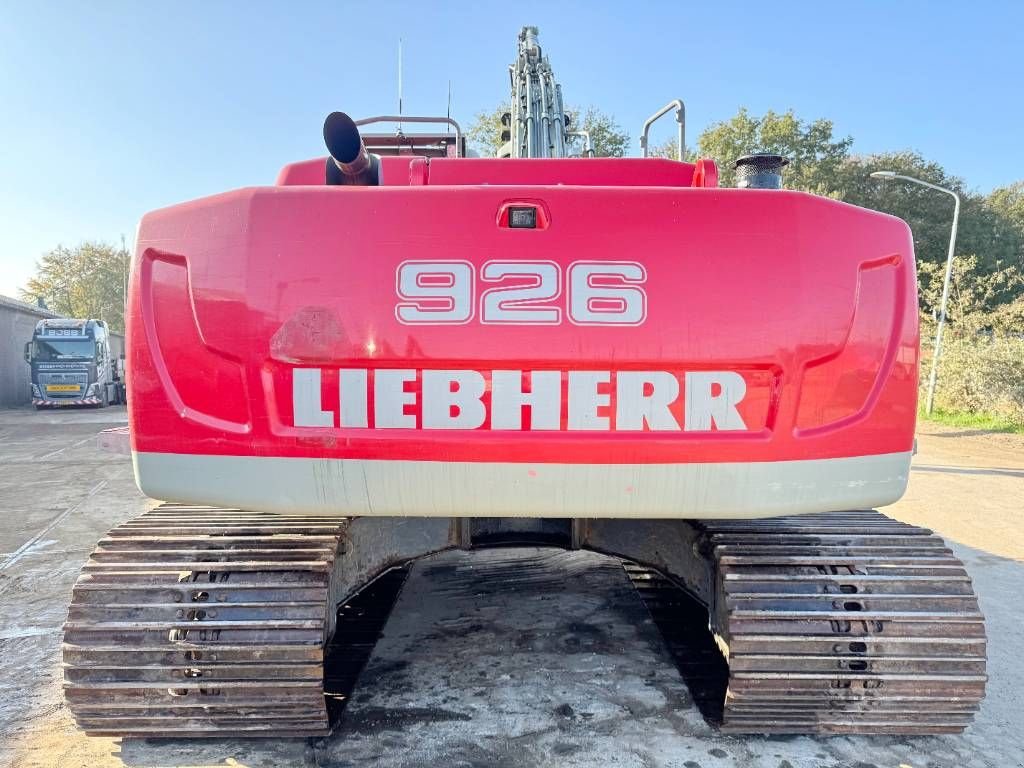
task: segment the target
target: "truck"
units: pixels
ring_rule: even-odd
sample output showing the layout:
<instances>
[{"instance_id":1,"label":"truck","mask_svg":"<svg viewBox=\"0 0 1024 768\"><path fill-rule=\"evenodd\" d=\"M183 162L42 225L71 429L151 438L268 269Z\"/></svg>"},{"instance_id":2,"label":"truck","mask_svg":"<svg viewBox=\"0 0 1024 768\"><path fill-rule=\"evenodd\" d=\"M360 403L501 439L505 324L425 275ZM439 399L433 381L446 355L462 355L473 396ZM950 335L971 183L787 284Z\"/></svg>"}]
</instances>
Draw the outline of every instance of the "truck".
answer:
<instances>
[{"instance_id":1,"label":"truck","mask_svg":"<svg viewBox=\"0 0 1024 768\"><path fill-rule=\"evenodd\" d=\"M907 486L914 446L920 341L913 239L905 221L784 186L785 159L763 151L738 159L736 188L721 188L713 159L685 160L685 104L675 99L648 119L673 114L678 126L677 159L596 157L575 139L535 27L520 32L500 158L465 158L460 136L386 141L361 130L380 119L330 113L322 127L328 155L286 165L272 186L240 189L150 212L140 223L127 311L130 447L138 486L163 504L112 529L97 545L74 588L63 638L64 688L68 708L87 734L146 737L317 736L331 732L338 704L349 696L331 662L337 649L371 647L376 632L358 621L387 612L382 582L404 565L436 552L529 542L617 557L625 569L678 586L702 606L693 623L729 676L717 699L716 726L733 733L952 734L967 728L986 690L986 629L968 573L941 537L875 510L899 499ZM656 608L661 617L677 615L678 603L667 599Z\"/></svg>"},{"instance_id":2,"label":"truck","mask_svg":"<svg viewBox=\"0 0 1024 768\"><path fill-rule=\"evenodd\" d=\"M126 397L123 340L110 332L105 320L57 318L40 320L36 326L31 340L25 344L24 356L30 367L32 403L37 409L73 406L92 406L100 408L124 402Z\"/></svg>"}]
</instances>

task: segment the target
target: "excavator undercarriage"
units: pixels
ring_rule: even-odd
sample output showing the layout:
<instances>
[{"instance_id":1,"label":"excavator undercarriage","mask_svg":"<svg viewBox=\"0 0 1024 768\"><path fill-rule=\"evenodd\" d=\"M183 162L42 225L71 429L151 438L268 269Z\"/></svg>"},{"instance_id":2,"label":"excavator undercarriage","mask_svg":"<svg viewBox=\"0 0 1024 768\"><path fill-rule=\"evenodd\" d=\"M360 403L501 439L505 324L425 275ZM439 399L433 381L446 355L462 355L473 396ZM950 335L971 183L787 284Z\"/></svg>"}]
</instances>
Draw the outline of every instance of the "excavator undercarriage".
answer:
<instances>
[{"instance_id":1,"label":"excavator undercarriage","mask_svg":"<svg viewBox=\"0 0 1024 768\"><path fill-rule=\"evenodd\" d=\"M863 511L741 521L488 519L484 518L330 518L165 504L111 530L94 551L74 589L63 648L67 702L79 724L87 733L147 737L190 736L314 736L328 734L390 610L402 580L401 565L444 549L516 544L535 544L590 549L622 558L628 574L663 631L682 609L680 601L699 601L710 620L695 630L717 641L719 658L699 659L704 672L728 660L728 679L712 697L709 718L726 731L754 733L885 733L918 734L960 732L971 720L985 687L985 630L968 575L941 539L926 530ZM695 651L670 644L682 671ZM330 658L349 670L340 676Z\"/></svg>"}]
</instances>

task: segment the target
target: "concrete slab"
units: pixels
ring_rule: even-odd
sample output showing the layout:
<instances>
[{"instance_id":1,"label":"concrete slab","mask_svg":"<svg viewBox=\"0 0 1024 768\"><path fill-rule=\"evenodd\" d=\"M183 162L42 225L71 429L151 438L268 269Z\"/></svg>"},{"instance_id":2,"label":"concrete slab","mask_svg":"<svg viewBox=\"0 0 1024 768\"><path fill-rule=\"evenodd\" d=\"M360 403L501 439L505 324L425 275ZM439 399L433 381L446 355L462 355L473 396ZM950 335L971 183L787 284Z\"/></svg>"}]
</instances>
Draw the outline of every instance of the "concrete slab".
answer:
<instances>
[{"instance_id":1,"label":"concrete slab","mask_svg":"<svg viewBox=\"0 0 1024 768\"><path fill-rule=\"evenodd\" d=\"M886 512L947 534L972 573L988 623L991 682L979 718L964 736L917 738L723 737L701 720L645 612L617 563L597 555L536 548L443 554L416 564L339 730L330 739L214 742L120 740L83 737L75 728L60 698L59 633L71 586L92 545L106 529L144 510L151 503L136 491L127 458L95 453L89 436L123 421L123 410L83 412L0 411L0 550L9 554L0 557L0 763L21 766L119 766L283 765L358 766L641 766L645 768L818 768L942 768L1023 765L1024 713L1018 694L1024 687L1024 663L1019 656L1019 596L1024 588L1024 476L1024 438L959 434L936 427L924 430L908 497Z\"/></svg>"}]
</instances>

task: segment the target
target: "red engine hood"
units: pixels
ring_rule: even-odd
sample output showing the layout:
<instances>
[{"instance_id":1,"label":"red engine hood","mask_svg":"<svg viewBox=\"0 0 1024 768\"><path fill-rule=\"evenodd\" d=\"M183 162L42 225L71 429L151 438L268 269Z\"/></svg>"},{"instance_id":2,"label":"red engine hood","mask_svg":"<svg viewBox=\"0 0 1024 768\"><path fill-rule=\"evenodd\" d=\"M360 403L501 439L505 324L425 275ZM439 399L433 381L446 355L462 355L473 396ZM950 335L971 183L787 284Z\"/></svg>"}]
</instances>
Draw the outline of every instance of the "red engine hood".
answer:
<instances>
[{"instance_id":1,"label":"red engine hood","mask_svg":"<svg viewBox=\"0 0 1024 768\"><path fill-rule=\"evenodd\" d=\"M912 242L907 226L896 218L801 193L755 190L484 185L362 188L294 187L246 189L158 211L143 218L133 274L129 327L130 400L134 451L176 455L538 464L744 464L906 454L912 446L916 401L918 339ZM508 206L535 209L536 229L509 228ZM548 386L547 412L516 398ZM512 396L505 373L520 373Z\"/></svg>"}]
</instances>

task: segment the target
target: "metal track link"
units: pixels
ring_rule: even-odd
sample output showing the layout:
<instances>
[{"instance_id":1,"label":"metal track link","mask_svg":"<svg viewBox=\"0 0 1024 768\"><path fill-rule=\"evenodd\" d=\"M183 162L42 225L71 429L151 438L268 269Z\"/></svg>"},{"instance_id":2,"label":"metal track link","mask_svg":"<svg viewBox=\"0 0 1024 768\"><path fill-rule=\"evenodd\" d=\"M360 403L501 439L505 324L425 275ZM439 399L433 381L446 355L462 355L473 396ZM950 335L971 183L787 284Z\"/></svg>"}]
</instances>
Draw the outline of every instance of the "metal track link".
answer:
<instances>
[{"instance_id":1,"label":"metal track link","mask_svg":"<svg viewBox=\"0 0 1024 768\"><path fill-rule=\"evenodd\" d=\"M139 737L320 736L331 730L324 695L324 650L334 612L330 577L348 523L348 519L269 514L166 503L110 531L93 552L74 588L62 645L66 702L80 727L89 734Z\"/></svg>"},{"instance_id":2,"label":"metal track link","mask_svg":"<svg viewBox=\"0 0 1024 768\"><path fill-rule=\"evenodd\" d=\"M985 692L986 640L983 619L967 572L941 539L928 530L898 522L872 510L744 521L701 521L702 545L714 564L715 595L709 612L713 631L728 658L729 676L722 721L723 731L743 733L883 733L914 734L959 733L969 724Z\"/></svg>"}]
</instances>

